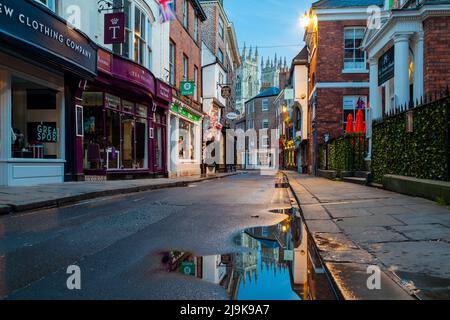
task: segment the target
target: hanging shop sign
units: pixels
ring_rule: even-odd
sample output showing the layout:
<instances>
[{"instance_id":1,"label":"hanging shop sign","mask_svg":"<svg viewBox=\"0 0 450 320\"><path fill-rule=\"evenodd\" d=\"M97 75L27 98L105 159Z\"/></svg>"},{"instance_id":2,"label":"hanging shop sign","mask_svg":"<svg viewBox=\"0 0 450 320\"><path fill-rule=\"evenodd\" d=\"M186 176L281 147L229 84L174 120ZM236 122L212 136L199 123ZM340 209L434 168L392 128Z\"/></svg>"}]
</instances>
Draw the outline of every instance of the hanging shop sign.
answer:
<instances>
[{"instance_id":1,"label":"hanging shop sign","mask_svg":"<svg viewBox=\"0 0 450 320\"><path fill-rule=\"evenodd\" d=\"M284 91L284 100L294 100L294 91L293 89L289 89L287 87Z\"/></svg>"},{"instance_id":2,"label":"hanging shop sign","mask_svg":"<svg viewBox=\"0 0 450 320\"><path fill-rule=\"evenodd\" d=\"M157 79L156 86L156 96L161 99L170 102L172 102L172 87L161 81L162 80Z\"/></svg>"},{"instance_id":3,"label":"hanging shop sign","mask_svg":"<svg viewBox=\"0 0 450 320\"><path fill-rule=\"evenodd\" d=\"M391 47L388 51L381 56L378 61L378 86L380 86L384 83L390 79L394 77L394 47Z\"/></svg>"},{"instance_id":4,"label":"hanging shop sign","mask_svg":"<svg viewBox=\"0 0 450 320\"><path fill-rule=\"evenodd\" d=\"M235 112L231 112L227 114L226 117L229 120L234 120L238 118L238 114Z\"/></svg>"},{"instance_id":5,"label":"hanging shop sign","mask_svg":"<svg viewBox=\"0 0 450 320\"><path fill-rule=\"evenodd\" d=\"M96 46L88 38L78 31L71 27L62 19L39 7L40 6L32 1L1 0L0 5L0 37L6 39L8 43L29 49L30 45L38 50L32 53L48 58L49 54L52 58L52 62L56 62L65 68L75 72L95 76L97 67Z\"/></svg>"},{"instance_id":6,"label":"hanging shop sign","mask_svg":"<svg viewBox=\"0 0 450 320\"><path fill-rule=\"evenodd\" d=\"M104 44L108 44L125 43L125 22L126 20L124 12L113 13L105 14L104 19Z\"/></svg>"},{"instance_id":7,"label":"hanging shop sign","mask_svg":"<svg viewBox=\"0 0 450 320\"><path fill-rule=\"evenodd\" d=\"M182 262L180 267L181 273L183 273L185 275L190 275L195 276L195 263L193 262L187 261L183 261L185 262Z\"/></svg>"},{"instance_id":8,"label":"hanging shop sign","mask_svg":"<svg viewBox=\"0 0 450 320\"><path fill-rule=\"evenodd\" d=\"M188 111L185 109L175 104L172 104L171 108L170 108L172 112L179 114L189 119L190 120L197 122L201 120L201 117L193 114Z\"/></svg>"},{"instance_id":9,"label":"hanging shop sign","mask_svg":"<svg viewBox=\"0 0 450 320\"><path fill-rule=\"evenodd\" d=\"M195 92L195 85L194 81L182 81L180 85L180 90L181 96L193 96Z\"/></svg>"},{"instance_id":10,"label":"hanging shop sign","mask_svg":"<svg viewBox=\"0 0 450 320\"><path fill-rule=\"evenodd\" d=\"M221 96L225 99L230 97L232 92L231 91L231 87L227 85L225 86L223 86L221 90Z\"/></svg>"}]
</instances>

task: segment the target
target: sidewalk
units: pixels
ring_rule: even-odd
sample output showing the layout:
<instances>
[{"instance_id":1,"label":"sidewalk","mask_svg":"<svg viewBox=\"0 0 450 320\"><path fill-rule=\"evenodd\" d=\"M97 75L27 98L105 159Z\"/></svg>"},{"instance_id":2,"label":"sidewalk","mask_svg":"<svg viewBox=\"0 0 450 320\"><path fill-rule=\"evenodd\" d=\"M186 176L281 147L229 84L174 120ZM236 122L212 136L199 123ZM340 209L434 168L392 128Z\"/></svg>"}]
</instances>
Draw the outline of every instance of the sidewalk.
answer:
<instances>
[{"instance_id":1,"label":"sidewalk","mask_svg":"<svg viewBox=\"0 0 450 320\"><path fill-rule=\"evenodd\" d=\"M184 187L189 184L239 174L240 172L232 173L219 173L214 176L203 177L199 176L193 176L178 178L170 178L125 180L121 180L97 182L68 182L59 184L55 184L26 187L0 187L0 215L15 212L40 209L50 207L57 207L90 199L107 196L145 191L165 188L180 187Z\"/></svg>"},{"instance_id":2,"label":"sidewalk","mask_svg":"<svg viewBox=\"0 0 450 320\"><path fill-rule=\"evenodd\" d=\"M450 210L431 201L420 198L411 197L380 189L293 173L285 172L289 180L291 188L301 207L305 221L325 263L340 290L346 299L410 299L410 294L421 299L450 299ZM377 265L382 269L381 290L368 290L366 283L368 276L367 269L368 265Z\"/></svg>"}]
</instances>

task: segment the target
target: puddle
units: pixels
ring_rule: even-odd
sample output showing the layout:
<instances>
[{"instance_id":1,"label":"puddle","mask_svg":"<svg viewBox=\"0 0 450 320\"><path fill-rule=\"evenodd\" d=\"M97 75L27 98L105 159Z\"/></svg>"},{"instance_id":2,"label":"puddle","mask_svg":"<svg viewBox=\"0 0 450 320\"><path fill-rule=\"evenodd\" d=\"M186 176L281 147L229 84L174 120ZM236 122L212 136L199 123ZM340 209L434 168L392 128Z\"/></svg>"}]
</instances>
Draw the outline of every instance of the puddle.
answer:
<instances>
[{"instance_id":1,"label":"puddle","mask_svg":"<svg viewBox=\"0 0 450 320\"><path fill-rule=\"evenodd\" d=\"M168 272L180 273L220 285L226 289L229 299L234 300L295 300L336 299L336 296L314 246L300 217L295 210L283 210L279 213L289 214L289 218L274 226L251 228L244 231L233 239L240 251L232 254L197 257L190 253L173 251L162 254L162 261Z\"/></svg>"}]
</instances>

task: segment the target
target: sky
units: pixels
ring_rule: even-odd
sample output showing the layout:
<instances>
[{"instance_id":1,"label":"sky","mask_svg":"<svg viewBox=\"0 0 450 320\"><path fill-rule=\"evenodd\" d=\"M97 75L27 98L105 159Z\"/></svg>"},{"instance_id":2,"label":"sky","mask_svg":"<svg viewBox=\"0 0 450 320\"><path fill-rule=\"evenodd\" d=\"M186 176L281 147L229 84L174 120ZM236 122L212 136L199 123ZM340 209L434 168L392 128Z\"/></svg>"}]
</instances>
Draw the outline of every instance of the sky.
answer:
<instances>
[{"instance_id":1,"label":"sky","mask_svg":"<svg viewBox=\"0 0 450 320\"><path fill-rule=\"evenodd\" d=\"M234 24L237 36L238 44L242 53L243 44L259 47L259 55L266 61L268 54L273 60L275 53L280 57L286 57L289 65L292 60L303 47L303 29L300 23L300 18L311 6L312 0L224 0L224 6L230 21Z\"/></svg>"}]
</instances>

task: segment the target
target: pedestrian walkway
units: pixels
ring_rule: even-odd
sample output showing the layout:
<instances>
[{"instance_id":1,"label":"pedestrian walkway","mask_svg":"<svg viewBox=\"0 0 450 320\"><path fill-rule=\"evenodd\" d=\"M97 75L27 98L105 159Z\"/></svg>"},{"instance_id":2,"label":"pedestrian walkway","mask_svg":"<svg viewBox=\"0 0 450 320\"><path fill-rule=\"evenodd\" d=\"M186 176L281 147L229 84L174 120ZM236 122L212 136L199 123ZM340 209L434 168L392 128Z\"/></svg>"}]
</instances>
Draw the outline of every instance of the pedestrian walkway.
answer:
<instances>
[{"instance_id":1,"label":"pedestrian walkway","mask_svg":"<svg viewBox=\"0 0 450 320\"><path fill-rule=\"evenodd\" d=\"M352 299L406 299L405 292L422 299L450 299L450 209L425 199L408 196L380 189L289 172L285 172L289 180L291 188L300 204L305 221L328 268L346 298ZM382 290L369 290L366 284L368 276L367 266L378 265L382 271ZM399 292L400 287L405 290Z\"/></svg>"},{"instance_id":2,"label":"pedestrian walkway","mask_svg":"<svg viewBox=\"0 0 450 320\"><path fill-rule=\"evenodd\" d=\"M49 207L56 207L68 204L99 197L158 189L174 187L183 187L189 184L207 180L225 177L239 173L218 173L213 176L193 176L177 178L142 179L130 180L101 181L97 182L69 182L58 184L54 184L26 187L0 187L0 214L7 214L12 212L16 212L39 209Z\"/></svg>"}]
</instances>

